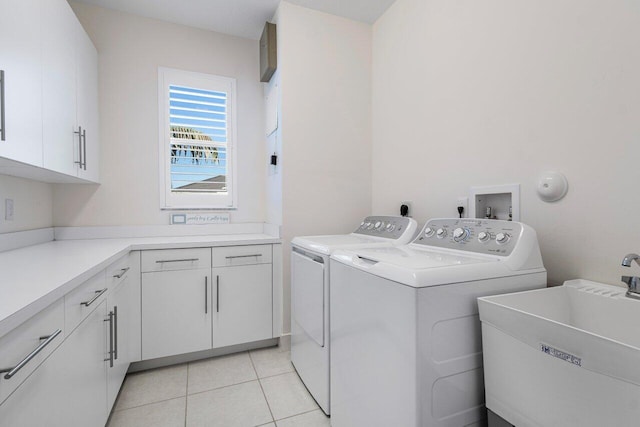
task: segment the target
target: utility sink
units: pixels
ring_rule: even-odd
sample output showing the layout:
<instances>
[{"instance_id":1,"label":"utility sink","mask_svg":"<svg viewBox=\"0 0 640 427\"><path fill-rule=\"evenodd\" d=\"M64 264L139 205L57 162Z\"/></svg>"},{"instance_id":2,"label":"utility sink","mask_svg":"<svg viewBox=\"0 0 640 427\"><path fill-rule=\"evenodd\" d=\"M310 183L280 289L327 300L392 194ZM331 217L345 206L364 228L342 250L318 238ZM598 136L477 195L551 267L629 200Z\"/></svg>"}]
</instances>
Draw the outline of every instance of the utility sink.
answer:
<instances>
[{"instance_id":1,"label":"utility sink","mask_svg":"<svg viewBox=\"0 0 640 427\"><path fill-rule=\"evenodd\" d=\"M478 298L482 331L486 400L487 407L516 427L586 426L640 426L640 300L627 298L625 288L582 280L566 281L563 286L510 294Z\"/></svg>"}]
</instances>

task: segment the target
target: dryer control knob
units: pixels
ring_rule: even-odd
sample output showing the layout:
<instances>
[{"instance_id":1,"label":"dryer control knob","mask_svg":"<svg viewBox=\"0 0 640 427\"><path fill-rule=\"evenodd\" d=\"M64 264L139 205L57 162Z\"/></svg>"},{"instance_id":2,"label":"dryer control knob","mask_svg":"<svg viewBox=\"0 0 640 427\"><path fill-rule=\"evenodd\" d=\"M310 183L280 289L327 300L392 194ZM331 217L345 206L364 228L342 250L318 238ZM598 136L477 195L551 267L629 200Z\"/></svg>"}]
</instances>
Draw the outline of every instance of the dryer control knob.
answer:
<instances>
[{"instance_id":1,"label":"dryer control knob","mask_svg":"<svg viewBox=\"0 0 640 427\"><path fill-rule=\"evenodd\" d=\"M441 228L437 230L436 234L438 238L442 239L442 238L446 237L447 233L448 232L444 229Z\"/></svg>"},{"instance_id":2,"label":"dryer control knob","mask_svg":"<svg viewBox=\"0 0 640 427\"><path fill-rule=\"evenodd\" d=\"M487 232L483 232L485 231L478 233L478 241L482 242L486 242L490 240L490 234Z\"/></svg>"},{"instance_id":3,"label":"dryer control knob","mask_svg":"<svg viewBox=\"0 0 640 427\"><path fill-rule=\"evenodd\" d=\"M498 233L496 236L496 242L499 244L504 244L508 243L511 237L509 234L505 233Z\"/></svg>"},{"instance_id":4,"label":"dryer control knob","mask_svg":"<svg viewBox=\"0 0 640 427\"><path fill-rule=\"evenodd\" d=\"M427 237L431 237L435 234L436 230L430 227L427 227L424 232L424 235Z\"/></svg>"},{"instance_id":5,"label":"dryer control knob","mask_svg":"<svg viewBox=\"0 0 640 427\"><path fill-rule=\"evenodd\" d=\"M469 231L467 229L461 228L456 228L453 233L453 237L455 242L463 242L467 239L469 235Z\"/></svg>"}]
</instances>

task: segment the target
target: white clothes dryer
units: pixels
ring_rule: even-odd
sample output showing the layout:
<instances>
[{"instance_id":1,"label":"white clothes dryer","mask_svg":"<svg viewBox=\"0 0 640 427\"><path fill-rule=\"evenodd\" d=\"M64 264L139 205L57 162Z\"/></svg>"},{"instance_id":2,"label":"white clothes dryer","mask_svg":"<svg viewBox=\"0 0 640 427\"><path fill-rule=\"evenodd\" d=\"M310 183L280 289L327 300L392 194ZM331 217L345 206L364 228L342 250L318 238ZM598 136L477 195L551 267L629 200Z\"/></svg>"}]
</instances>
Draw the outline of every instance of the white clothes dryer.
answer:
<instances>
[{"instance_id":1,"label":"white clothes dryer","mask_svg":"<svg viewBox=\"0 0 640 427\"><path fill-rule=\"evenodd\" d=\"M535 231L530 227L517 222L473 219L431 219L413 242L405 246L335 251L331 257L331 365L332 427L443 427L482 426L486 421L480 325L476 298L483 296L546 287L546 271L543 266Z\"/></svg>"},{"instance_id":2,"label":"white clothes dryer","mask_svg":"<svg viewBox=\"0 0 640 427\"><path fill-rule=\"evenodd\" d=\"M291 266L291 360L298 374L313 397L326 414L330 414L330 337L329 320L330 306L329 302L330 290L329 257L334 250L341 248L387 247L408 243L414 238L418 230L416 221L407 217L385 216L372 216L365 219L355 232L345 235L330 235L295 237L292 241Z\"/></svg>"}]
</instances>

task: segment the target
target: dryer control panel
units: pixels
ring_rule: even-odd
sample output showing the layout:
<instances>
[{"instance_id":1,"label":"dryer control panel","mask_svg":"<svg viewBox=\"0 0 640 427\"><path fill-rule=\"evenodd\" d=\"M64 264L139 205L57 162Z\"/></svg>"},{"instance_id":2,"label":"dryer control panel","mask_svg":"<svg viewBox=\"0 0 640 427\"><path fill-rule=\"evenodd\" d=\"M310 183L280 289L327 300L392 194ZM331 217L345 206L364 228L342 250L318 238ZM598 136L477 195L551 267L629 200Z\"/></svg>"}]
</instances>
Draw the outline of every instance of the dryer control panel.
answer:
<instances>
[{"instance_id":1,"label":"dryer control panel","mask_svg":"<svg viewBox=\"0 0 640 427\"><path fill-rule=\"evenodd\" d=\"M460 250L493 255L509 256L517 244L523 229L522 224L511 221L479 219L463 219L431 219L424 227L413 243L421 245Z\"/></svg>"},{"instance_id":2,"label":"dryer control panel","mask_svg":"<svg viewBox=\"0 0 640 427\"><path fill-rule=\"evenodd\" d=\"M411 225L412 221L415 224L415 221L408 217L390 216L369 216L364 219L359 227L354 232L354 233L363 235L381 237L396 240L402 237L408 232L415 233L416 225L412 228ZM412 236L408 236L408 240L412 238L414 234Z\"/></svg>"}]
</instances>

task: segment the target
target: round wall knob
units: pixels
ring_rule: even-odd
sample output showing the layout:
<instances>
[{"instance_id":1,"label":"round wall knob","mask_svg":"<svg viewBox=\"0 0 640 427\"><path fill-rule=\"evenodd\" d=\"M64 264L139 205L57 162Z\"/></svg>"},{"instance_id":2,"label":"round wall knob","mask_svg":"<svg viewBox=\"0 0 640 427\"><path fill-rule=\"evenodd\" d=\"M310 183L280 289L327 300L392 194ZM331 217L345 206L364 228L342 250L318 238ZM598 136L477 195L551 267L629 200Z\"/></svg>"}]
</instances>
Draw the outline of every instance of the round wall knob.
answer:
<instances>
[{"instance_id":1,"label":"round wall knob","mask_svg":"<svg viewBox=\"0 0 640 427\"><path fill-rule=\"evenodd\" d=\"M436 234L438 238L442 239L442 238L446 237L447 233L448 232L444 229L441 228L437 230Z\"/></svg>"},{"instance_id":2,"label":"round wall knob","mask_svg":"<svg viewBox=\"0 0 640 427\"><path fill-rule=\"evenodd\" d=\"M486 242L490 240L490 234L486 232L483 231L478 234L478 241L482 242Z\"/></svg>"},{"instance_id":3,"label":"round wall knob","mask_svg":"<svg viewBox=\"0 0 640 427\"><path fill-rule=\"evenodd\" d=\"M434 229L430 227L426 227L424 233L426 237L432 237L435 233L435 229Z\"/></svg>"},{"instance_id":4,"label":"round wall knob","mask_svg":"<svg viewBox=\"0 0 640 427\"><path fill-rule=\"evenodd\" d=\"M499 244L503 244L507 243L510 239L511 237L509 234L505 233L498 233L496 236L496 242Z\"/></svg>"}]
</instances>

